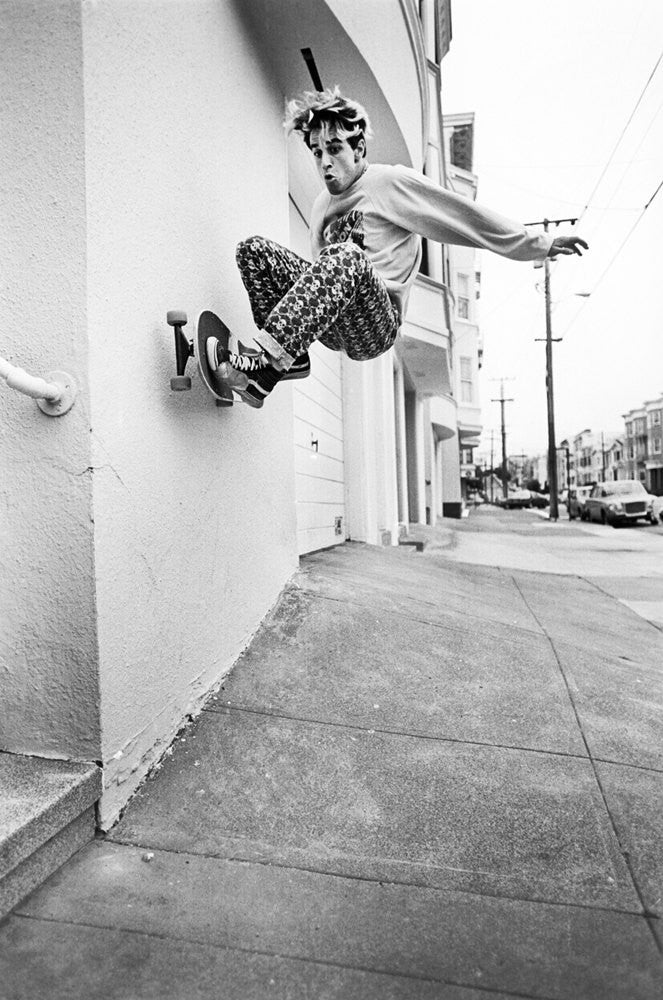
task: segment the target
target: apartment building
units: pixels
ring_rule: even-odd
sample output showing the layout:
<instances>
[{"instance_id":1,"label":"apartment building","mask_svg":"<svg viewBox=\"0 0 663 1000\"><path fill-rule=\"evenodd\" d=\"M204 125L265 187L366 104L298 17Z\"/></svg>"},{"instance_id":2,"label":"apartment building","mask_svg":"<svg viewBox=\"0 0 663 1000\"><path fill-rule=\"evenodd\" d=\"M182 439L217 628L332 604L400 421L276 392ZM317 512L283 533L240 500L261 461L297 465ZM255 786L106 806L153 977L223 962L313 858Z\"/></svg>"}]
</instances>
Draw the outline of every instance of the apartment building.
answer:
<instances>
[{"instance_id":1,"label":"apartment building","mask_svg":"<svg viewBox=\"0 0 663 1000\"><path fill-rule=\"evenodd\" d=\"M627 478L625 471L626 468L624 456L625 452L623 436L614 435L604 436L601 445L601 459L604 476L604 481L613 481Z\"/></svg>"},{"instance_id":2,"label":"apartment building","mask_svg":"<svg viewBox=\"0 0 663 1000\"><path fill-rule=\"evenodd\" d=\"M589 429L584 429L572 438L573 462L575 473L575 484L579 486L592 484L600 478L596 476L595 464L596 448L596 435Z\"/></svg>"},{"instance_id":3,"label":"apartment building","mask_svg":"<svg viewBox=\"0 0 663 1000\"><path fill-rule=\"evenodd\" d=\"M627 473L626 478L646 482L647 442L647 412L645 406L631 410L623 416L625 431L625 468Z\"/></svg>"},{"instance_id":4,"label":"apartment building","mask_svg":"<svg viewBox=\"0 0 663 1000\"><path fill-rule=\"evenodd\" d=\"M0 722L0 753L77 762L104 775L98 824L108 828L187 718L195 714L234 663L296 569L300 554L350 539L396 545L404 525L461 514L461 446L467 459L480 426L476 380L479 362L474 259L428 246L396 348L378 360L360 364L315 346L310 379L278 386L262 411L216 407L190 363L191 391L170 392L176 358L166 310L187 310L189 334L198 311L211 308L247 343L255 327L233 257L237 242L256 232L308 255L307 219L320 183L310 156L295 136L286 142L282 125L285 98L317 84L336 85L365 104L377 128L368 152L373 161L405 163L446 184L446 155L441 103L441 64L452 37L449 0L289 0L244 0L98 4L67 0L38 4L10 0L2 6L5 100L2 104L2 186L5 334L2 351L10 361L40 375L57 368L72 373L79 391L68 415L49 419L27 398L3 388L0 397L6 480L3 484L0 612L10 638L2 647L4 713ZM473 190L468 149L453 165L455 182ZM467 142L469 119L452 127Z\"/></svg>"},{"instance_id":5,"label":"apartment building","mask_svg":"<svg viewBox=\"0 0 663 1000\"><path fill-rule=\"evenodd\" d=\"M561 441L557 451L557 479L561 489L575 487L576 481L575 454L573 448L573 443L567 439Z\"/></svg>"},{"instance_id":6,"label":"apartment building","mask_svg":"<svg viewBox=\"0 0 663 1000\"><path fill-rule=\"evenodd\" d=\"M663 495L663 455L662 446L663 430L663 395L644 403L644 408L646 416L647 436L645 459L646 478L645 482L649 492L658 496Z\"/></svg>"},{"instance_id":7,"label":"apartment building","mask_svg":"<svg viewBox=\"0 0 663 1000\"><path fill-rule=\"evenodd\" d=\"M479 375L483 350L477 316L480 282L476 251L470 248L448 247L448 273L453 302L452 318L454 382L454 393L457 404L457 419L461 490L463 498L467 497L469 486L475 475L474 450L478 445L482 427L479 388ZM473 172L474 113L445 115L443 120L447 163L447 184L454 191L472 200L476 199L478 179Z\"/></svg>"}]
</instances>

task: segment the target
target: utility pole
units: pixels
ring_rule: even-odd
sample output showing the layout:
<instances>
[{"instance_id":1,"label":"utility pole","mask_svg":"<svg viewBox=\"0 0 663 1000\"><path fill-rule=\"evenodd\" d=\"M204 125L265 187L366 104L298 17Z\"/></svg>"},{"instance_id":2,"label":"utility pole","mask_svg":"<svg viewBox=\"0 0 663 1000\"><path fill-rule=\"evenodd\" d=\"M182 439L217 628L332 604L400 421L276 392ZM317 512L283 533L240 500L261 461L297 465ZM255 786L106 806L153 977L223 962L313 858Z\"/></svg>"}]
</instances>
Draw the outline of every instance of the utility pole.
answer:
<instances>
[{"instance_id":1,"label":"utility pole","mask_svg":"<svg viewBox=\"0 0 663 1000\"><path fill-rule=\"evenodd\" d=\"M503 498L506 500L508 493L506 444L505 403L514 401L513 398L504 398L504 381L513 381L513 379L500 378L500 379L493 379L490 381L500 381L500 397L491 401L500 403L501 411L501 430L502 452L502 482Z\"/></svg>"},{"instance_id":2,"label":"utility pole","mask_svg":"<svg viewBox=\"0 0 663 1000\"><path fill-rule=\"evenodd\" d=\"M558 499L558 485L554 414L553 363L552 345L553 341L558 342L563 338L552 338L552 332L550 278L550 258L546 257L544 263L545 286L546 348L546 384L548 428L548 447L547 460L550 497L549 519L555 521L559 518ZM540 221L528 224L528 226L543 225L544 231L548 232L549 226L553 224L557 226L563 223L569 223L574 226L578 218L571 218L550 220L546 218Z\"/></svg>"},{"instance_id":3,"label":"utility pole","mask_svg":"<svg viewBox=\"0 0 663 1000\"><path fill-rule=\"evenodd\" d=\"M491 429L490 436L490 486L490 501L492 505L494 502L494 431Z\"/></svg>"}]
</instances>

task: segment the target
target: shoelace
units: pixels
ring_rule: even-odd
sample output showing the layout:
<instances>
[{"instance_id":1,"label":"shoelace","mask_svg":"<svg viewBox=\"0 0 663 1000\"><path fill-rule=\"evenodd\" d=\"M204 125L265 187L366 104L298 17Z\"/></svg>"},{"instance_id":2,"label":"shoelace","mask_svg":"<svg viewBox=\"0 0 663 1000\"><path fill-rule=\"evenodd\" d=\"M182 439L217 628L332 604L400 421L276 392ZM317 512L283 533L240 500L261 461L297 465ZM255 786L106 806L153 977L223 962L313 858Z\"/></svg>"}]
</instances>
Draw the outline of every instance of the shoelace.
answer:
<instances>
[{"instance_id":1,"label":"shoelace","mask_svg":"<svg viewBox=\"0 0 663 1000\"><path fill-rule=\"evenodd\" d=\"M247 372L254 372L263 369L268 363L263 354L253 356L230 353L229 362L232 367L240 371Z\"/></svg>"}]
</instances>

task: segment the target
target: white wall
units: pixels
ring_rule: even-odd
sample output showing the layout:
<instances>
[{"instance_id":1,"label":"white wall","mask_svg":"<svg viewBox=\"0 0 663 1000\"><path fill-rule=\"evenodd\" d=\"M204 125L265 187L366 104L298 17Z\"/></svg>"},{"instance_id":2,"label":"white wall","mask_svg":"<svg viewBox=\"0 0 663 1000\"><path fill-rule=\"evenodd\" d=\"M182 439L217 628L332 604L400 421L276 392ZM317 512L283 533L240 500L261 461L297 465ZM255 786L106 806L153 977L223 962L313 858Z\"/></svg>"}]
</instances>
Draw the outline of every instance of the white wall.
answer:
<instances>
[{"instance_id":1,"label":"white wall","mask_svg":"<svg viewBox=\"0 0 663 1000\"><path fill-rule=\"evenodd\" d=\"M408 5L397 0L325 0L371 68L380 87L402 131L413 166L422 170L424 146L423 137L428 126L427 115L422 118L422 103L427 113L427 76L422 37L414 15L409 25L403 8Z\"/></svg>"},{"instance_id":2,"label":"white wall","mask_svg":"<svg viewBox=\"0 0 663 1000\"><path fill-rule=\"evenodd\" d=\"M4 1L0 8L0 177L0 301L3 316L0 355L37 375L62 368L75 378L81 392L71 413L54 419L43 415L33 401L0 385L0 685L3 709L0 715L0 748L10 751L93 760L100 756L94 581L86 300L85 175L80 10L77 0Z\"/></svg>"},{"instance_id":3,"label":"white wall","mask_svg":"<svg viewBox=\"0 0 663 1000\"><path fill-rule=\"evenodd\" d=\"M85 93L88 214L88 300L92 395L95 531L101 675L103 757L107 763L103 821L107 823L169 741L186 713L197 709L210 685L230 668L296 566L291 385L279 386L260 412L238 402L232 410L218 409L195 377L192 392L171 394L168 381L175 369L172 331L164 324L167 308L214 309L246 342L255 330L233 256L236 241L255 232L288 242L287 176L280 93L256 61L254 50L230 3L108 0L84 6Z\"/></svg>"}]
</instances>

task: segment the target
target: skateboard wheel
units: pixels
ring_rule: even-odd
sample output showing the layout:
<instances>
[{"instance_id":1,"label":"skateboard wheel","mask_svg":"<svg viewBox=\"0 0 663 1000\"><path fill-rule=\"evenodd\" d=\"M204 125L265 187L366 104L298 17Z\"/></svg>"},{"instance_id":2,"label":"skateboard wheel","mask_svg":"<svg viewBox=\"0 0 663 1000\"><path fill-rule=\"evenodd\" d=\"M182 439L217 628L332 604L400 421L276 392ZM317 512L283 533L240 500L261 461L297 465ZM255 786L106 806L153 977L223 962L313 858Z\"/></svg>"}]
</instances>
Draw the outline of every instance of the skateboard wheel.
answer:
<instances>
[{"instance_id":1,"label":"skateboard wheel","mask_svg":"<svg viewBox=\"0 0 663 1000\"><path fill-rule=\"evenodd\" d=\"M187 316L186 312L179 310L171 310L167 312L167 323L172 326L182 326L187 324Z\"/></svg>"},{"instance_id":2,"label":"skateboard wheel","mask_svg":"<svg viewBox=\"0 0 663 1000\"><path fill-rule=\"evenodd\" d=\"M170 382L171 390L176 391L182 391L191 389L192 381L189 376L180 375L171 378Z\"/></svg>"},{"instance_id":3,"label":"skateboard wheel","mask_svg":"<svg viewBox=\"0 0 663 1000\"><path fill-rule=\"evenodd\" d=\"M217 407L229 407L233 406L233 399L226 399L216 398L215 403Z\"/></svg>"}]
</instances>

